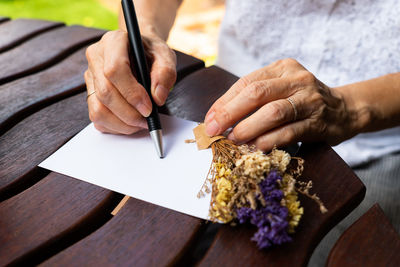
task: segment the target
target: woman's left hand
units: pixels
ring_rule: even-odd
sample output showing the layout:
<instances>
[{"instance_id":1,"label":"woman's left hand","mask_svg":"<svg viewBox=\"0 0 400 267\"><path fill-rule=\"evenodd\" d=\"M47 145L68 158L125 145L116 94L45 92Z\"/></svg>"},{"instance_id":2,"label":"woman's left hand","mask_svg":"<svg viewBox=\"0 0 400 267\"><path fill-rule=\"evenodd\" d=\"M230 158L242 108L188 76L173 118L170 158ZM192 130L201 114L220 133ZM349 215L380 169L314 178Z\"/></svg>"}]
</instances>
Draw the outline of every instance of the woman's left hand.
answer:
<instances>
[{"instance_id":1,"label":"woman's left hand","mask_svg":"<svg viewBox=\"0 0 400 267\"><path fill-rule=\"evenodd\" d=\"M243 143L251 141L261 150L267 151L276 146L281 146L300 141L326 141L331 144L336 144L356 134L357 122L357 116L348 107L340 93L322 83L311 73L295 60L291 59L283 59L239 79L225 94L214 103L205 117L206 133L211 136L220 134L237 123L228 137L237 143Z\"/></svg>"}]
</instances>

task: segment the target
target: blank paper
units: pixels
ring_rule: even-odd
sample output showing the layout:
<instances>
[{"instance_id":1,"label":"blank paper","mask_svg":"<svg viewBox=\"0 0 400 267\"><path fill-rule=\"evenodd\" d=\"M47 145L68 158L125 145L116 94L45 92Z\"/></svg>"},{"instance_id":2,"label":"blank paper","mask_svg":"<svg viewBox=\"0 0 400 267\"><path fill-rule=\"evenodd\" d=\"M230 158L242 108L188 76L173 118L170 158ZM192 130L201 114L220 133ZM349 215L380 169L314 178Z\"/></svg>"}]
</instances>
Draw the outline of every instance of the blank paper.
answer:
<instances>
[{"instance_id":1,"label":"blank paper","mask_svg":"<svg viewBox=\"0 0 400 267\"><path fill-rule=\"evenodd\" d=\"M165 158L158 158L155 148L147 130L130 136L106 134L101 133L95 129L93 124L89 125L38 166L97 185L123 194L180 212L204 219L208 218L208 213L210 202L210 195L199 199L197 194L206 178L212 159L211 149L198 151L195 143L185 143L185 139L194 139L192 129L197 126L196 122L189 121L160 114L163 130L163 135Z\"/></svg>"}]
</instances>

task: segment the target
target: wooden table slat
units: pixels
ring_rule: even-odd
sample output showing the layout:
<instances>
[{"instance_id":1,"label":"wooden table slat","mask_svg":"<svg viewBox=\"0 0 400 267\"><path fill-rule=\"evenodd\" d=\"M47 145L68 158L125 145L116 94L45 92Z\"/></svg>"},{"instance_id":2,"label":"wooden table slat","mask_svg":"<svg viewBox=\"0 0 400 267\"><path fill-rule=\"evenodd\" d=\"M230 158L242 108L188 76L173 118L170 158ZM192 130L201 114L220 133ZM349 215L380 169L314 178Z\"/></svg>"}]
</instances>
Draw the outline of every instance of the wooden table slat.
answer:
<instances>
[{"instance_id":1,"label":"wooden table slat","mask_svg":"<svg viewBox=\"0 0 400 267\"><path fill-rule=\"evenodd\" d=\"M28 117L10 130L0 137L0 201L10 197L36 182L38 179L43 178L44 170L36 166L55 151L70 138L90 123L87 112L87 106L85 100L85 92L47 107Z\"/></svg>"},{"instance_id":2,"label":"wooden table slat","mask_svg":"<svg viewBox=\"0 0 400 267\"><path fill-rule=\"evenodd\" d=\"M185 252L185 247L193 238L201 227L202 221L193 217L189 216L135 199L130 198L123 208L109 222L92 234L69 248L46 261L42 266L67 266L72 263L77 266L116 266L120 265L131 266L163 266L175 263Z\"/></svg>"},{"instance_id":3,"label":"wooden table slat","mask_svg":"<svg viewBox=\"0 0 400 267\"><path fill-rule=\"evenodd\" d=\"M91 232L111 218L110 213L122 196L105 189L71 178L56 173L52 173L39 182L20 194L0 204L0 265L17 264L21 266L32 265L40 262Z\"/></svg>"},{"instance_id":4,"label":"wooden table slat","mask_svg":"<svg viewBox=\"0 0 400 267\"><path fill-rule=\"evenodd\" d=\"M293 242L268 250L261 251L257 249L255 243L249 240L257 229L249 226L239 226L235 228L225 226L221 228L208 252L199 266L258 266L268 264L268 266L305 266L315 247L328 232L335 225L361 202L365 194L365 187L352 171L329 146L321 144L303 145L300 149L299 155L306 160L303 178L313 177L314 192L318 194L325 204L329 211L325 214L321 214L317 205L309 199L301 197L301 202L305 212L301 222L293 237Z\"/></svg>"},{"instance_id":5,"label":"wooden table slat","mask_svg":"<svg viewBox=\"0 0 400 267\"><path fill-rule=\"evenodd\" d=\"M100 38L104 31L96 29L79 26L73 26L67 27L56 28L50 31L38 35L18 46L9 50L5 53L0 54L0 67L1 71L0 76L0 84L11 81L12 80L35 72L41 70L50 66L67 56L72 52Z\"/></svg>"},{"instance_id":6,"label":"wooden table slat","mask_svg":"<svg viewBox=\"0 0 400 267\"><path fill-rule=\"evenodd\" d=\"M327 261L327 267L358 266L400 266L400 237L378 204L376 204L370 209L345 231L336 243L331 251Z\"/></svg>"},{"instance_id":7,"label":"wooden table slat","mask_svg":"<svg viewBox=\"0 0 400 267\"><path fill-rule=\"evenodd\" d=\"M0 86L0 135L17 123L25 116L32 114L35 110L62 98L80 91L84 90L85 86L85 82L83 76L84 71L87 69L87 62L85 58L86 47L79 50L70 56L66 58L57 64L45 70L17 80L1 85ZM55 77L63 77L61 80Z\"/></svg>"},{"instance_id":8,"label":"wooden table slat","mask_svg":"<svg viewBox=\"0 0 400 267\"><path fill-rule=\"evenodd\" d=\"M204 68L205 65L203 61L194 57L175 50L175 52L177 60L177 82L178 82L183 78L193 72L202 68Z\"/></svg>"},{"instance_id":9,"label":"wooden table slat","mask_svg":"<svg viewBox=\"0 0 400 267\"><path fill-rule=\"evenodd\" d=\"M226 71L216 66L212 66L208 68L201 69L190 74L176 84L174 88L168 97L166 105L159 110L163 113L198 122L203 121L206 113L216 99L222 95L238 78Z\"/></svg>"},{"instance_id":10,"label":"wooden table slat","mask_svg":"<svg viewBox=\"0 0 400 267\"><path fill-rule=\"evenodd\" d=\"M8 21L0 25L0 53L10 48L19 44L36 35L51 29L65 25L63 23L47 21L42 20L24 19L17 19L15 20Z\"/></svg>"}]
</instances>

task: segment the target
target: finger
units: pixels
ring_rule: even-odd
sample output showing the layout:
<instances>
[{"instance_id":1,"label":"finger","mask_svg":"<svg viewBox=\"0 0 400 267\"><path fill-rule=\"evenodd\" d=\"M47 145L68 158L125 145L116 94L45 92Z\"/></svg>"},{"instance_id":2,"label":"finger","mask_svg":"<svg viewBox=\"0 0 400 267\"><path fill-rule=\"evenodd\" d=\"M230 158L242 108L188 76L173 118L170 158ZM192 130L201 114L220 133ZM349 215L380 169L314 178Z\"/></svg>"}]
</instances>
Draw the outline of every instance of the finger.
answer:
<instances>
[{"instance_id":1,"label":"finger","mask_svg":"<svg viewBox=\"0 0 400 267\"><path fill-rule=\"evenodd\" d=\"M139 127L133 126L127 124L122 121L116 116L93 95L93 98L92 96L88 98L89 113L89 117L92 122L97 126L102 129L106 132L112 133L116 133L129 135L139 131L143 129L143 127Z\"/></svg>"},{"instance_id":2,"label":"finger","mask_svg":"<svg viewBox=\"0 0 400 267\"><path fill-rule=\"evenodd\" d=\"M151 69L151 79L152 83L151 88L153 98L156 104L160 106L164 104L166 100L170 90L173 86L176 80L177 75L176 70L176 56L174 52L163 42L159 42L152 45L151 50L154 60Z\"/></svg>"},{"instance_id":3,"label":"finger","mask_svg":"<svg viewBox=\"0 0 400 267\"><path fill-rule=\"evenodd\" d=\"M231 133L229 134L228 138L238 143L244 143L250 140L254 139L268 131L293 121L294 117L294 110L292 106L287 99L280 99L266 104L249 117L245 119L235 126Z\"/></svg>"},{"instance_id":4,"label":"finger","mask_svg":"<svg viewBox=\"0 0 400 267\"><path fill-rule=\"evenodd\" d=\"M116 134L121 134L118 132L116 132L109 129L105 127L98 124L94 123L94 127L99 131L103 133Z\"/></svg>"},{"instance_id":5,"label":"finger","mask_svg":"<svg viewBox=\"0 0 400 267\"><path fill-rule=\"evenodd\" d=\"M103 69L104 75L120 93L126 100L129 104L136 108L144 117L148 116L151 112L152 108L151 101L145 89L135 78L132 73L130 63L128 52L128 40L127 33L123 31L112 31L114 32L109 32L103 37L104 41L104 50L103 48L104 58Z\"/></svg>"},{"instance_id":6,"label":"finger","mask_svg":"<svg viewBox=\"0 0 400 267\"><path fill-rule=\"evenodd\" d=\"M263 151L270 151L274 146L279 147L285 146L291 144L301 141L305 141L303 138L304 134L306 133L309 126L309 120L303 120L301 121L297 121L293 123L288 124L275 129L264 134L255 139L253 143L255 144L257 148Z\"/></svg>"},{"instance_id":7,"label":"finger","mask_svg":"<svg viewBox=\"0 0 400 267\"><path fill-rule=\"evenodd\" d=\"M103 73L103 63L100 57L94 55L89 61L89 66L90 72L93 78L93 87L96 92L96 98L121 120L126 124L133 126L140 127L144 127L145 121L141 114L132 106L126 101L115 87L105 77Z\"/></svg>"},{"instance_id":8,"label":"finger","mask_svg":"<svg viewBox=\"0 0 400 267\"><path fill-rule=\"evenodd\" d=\"M116 128L117 133L126 132L132 133L138 130L136 128L147 128L147 124L144 118L139 114L135 111L136 116L131 118L135 120L134 124L135 126L129 125L123 122L114 115L112 113L109 109L104 106L97 98L96 93L90 95L87 99L88 104L89 114L91 121L95 122L99 125L103 125L103 126L112 124L114 122L118 123L115 127L110 126L106 127L110 130ZM85 81L87 86L87 90L88 94L95 91L94 85L93 76L90 70L87 70L84 75ZM110 113L113 115L110 120ZM124 125L119 127L117 125Z\"/></svg>"},{"instance_id":9,"label":"finger","mask_svg":"<svg viewBox=\"0 0 400 267\"><path fill-rule=\"evenodd\" d=\"M282 75L282 71L277 64L271 64L242 77L238 81L233 84L229 90L214 103L207 113L205 119L205 123L210 122L215 114L215 110L219 109L234 98L243 90L252 83L262 80L273 79L278 78Z\"/></svg>"},{"instance_id":10,"label":"finger","mask_svg":"<svg viewBox=\"0 0 400 267\"><path fill-rule=\"evenodd\" d=\"M288 79L277 78L273 79L253 82L244 89L230 101L223 106L215 110L214 120L206 122L206 132L210 135L215 135L221 133L244 117L252 112L256 109L274 100L290 95L290 83Z\"/></svg>"},{"instance_id":11,"label":"finger","mask_svg":"<svg viewBox=\"0 0 400 267\"><path fill-rule=\"evenodd\" d=\"M247 77L242 77L230 87L230 89L219 98L216 100L207 113L204 120L206 124L212 121L214 118L216 110L220 109L220 107L224 106L228 102L240 93L249 83L249 81L245 78Z\"/></svg>"}]
</instances>

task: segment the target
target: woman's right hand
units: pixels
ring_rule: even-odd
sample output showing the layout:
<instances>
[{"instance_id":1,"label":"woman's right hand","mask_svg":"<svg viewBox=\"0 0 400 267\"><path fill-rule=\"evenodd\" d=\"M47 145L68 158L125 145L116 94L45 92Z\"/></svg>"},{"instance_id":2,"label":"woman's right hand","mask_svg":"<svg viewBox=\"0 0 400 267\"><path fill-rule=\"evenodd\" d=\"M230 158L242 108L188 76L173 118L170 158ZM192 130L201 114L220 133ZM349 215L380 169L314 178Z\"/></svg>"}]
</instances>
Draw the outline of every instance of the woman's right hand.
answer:
<instances>
[{"instance_id":1,"label":"woman's right hand","mask_svg":"<svg viewBox=\"0 0 400 267\"><path fill-rule=\"evenodd\" d=\"M88 47L86 54L88 62L88 69L85 73L85 79L87 87L87 92L89 96L87 99L90 120L94 123L95 128L100 131L105 133L122 134L131 134L148 127L145 118L151 113L152 108L151 101L144 87L136 80L131 71L130 63L128 53L128 37L127 32L120 30L107 32L100 41ZM152 59L152 63L150 72L151 80L151 90L152 96L156 104L160 106L164 104L170 90L174 84L176 79L176 55L161 38L154 34L151 34L146 36L142 36L146 53L150 55Z\"/></svg>"}]
</instances>

